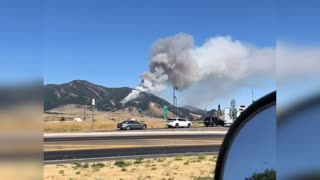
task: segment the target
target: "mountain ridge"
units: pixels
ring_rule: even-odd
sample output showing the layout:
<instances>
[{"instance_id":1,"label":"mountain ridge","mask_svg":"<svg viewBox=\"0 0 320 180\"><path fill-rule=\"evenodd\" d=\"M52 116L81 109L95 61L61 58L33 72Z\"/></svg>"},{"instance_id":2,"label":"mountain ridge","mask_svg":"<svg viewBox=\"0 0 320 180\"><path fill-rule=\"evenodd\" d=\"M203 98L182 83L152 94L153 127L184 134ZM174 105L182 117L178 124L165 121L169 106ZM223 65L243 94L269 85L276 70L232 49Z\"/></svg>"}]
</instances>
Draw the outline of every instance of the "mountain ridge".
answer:
<instances>
[{"instance_id":1,"label":"mountain ridge","mask_svg":"<svg viewBox=\"0 0 320 180\"><path fill-rule=\"evenodd\" d=\"M149 93L143 93L137 98L123 105L120 101L126 97L133 89L128 87L111 88L100 85L94 84L88 81L84 80L74 80L68 83L56 84L50 84L44 85L44 111L48 111L51 109L70 104L87 105L91 106L91 100L94 99L96 100L96 108L101 111L123 111L125 110L138 112L143 115L154 117L163 117L163 107L166 105L169 111L169 116L172 116L172 104L165 100L153 94ZM185 106L176 108L176 113L179 117L194 120L204 115L204 110L190 106Z\"/></svg>"}]
</instances>

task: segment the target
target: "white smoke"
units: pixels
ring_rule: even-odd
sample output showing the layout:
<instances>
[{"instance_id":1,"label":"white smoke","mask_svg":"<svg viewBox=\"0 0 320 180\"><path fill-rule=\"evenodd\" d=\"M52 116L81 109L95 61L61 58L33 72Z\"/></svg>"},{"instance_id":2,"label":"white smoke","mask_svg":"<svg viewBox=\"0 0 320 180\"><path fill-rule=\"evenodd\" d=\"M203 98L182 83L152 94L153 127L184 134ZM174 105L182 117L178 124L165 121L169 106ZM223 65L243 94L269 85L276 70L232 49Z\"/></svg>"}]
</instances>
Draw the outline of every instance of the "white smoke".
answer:
<instances>
[{"instance_id":1,"label":"white smoke","mask_svg":"<svg viewBox=\"0 0 320 180\"><path fill-rule=\"evenodd\" d=\"M309 45L303 45L290 42L278 41L277 44L277 84L278 94L280 94L279 98L277 98L277 107L280 111L285 110L293 104L300 103L301 100L307 99L320 93L320 84L319 80L320 74L320 46L316 44Z\"/></svg>"},{"instance_id":2,"label":"white smoke","mask_svg":"<svg viewBox=\"0 0 320 180\"><path fill-rule=\"evenodd\" d=\"M271 48L258 48L233 39L229 36L220 36L211 38L200 47L194 47L193 36L186 34L178 34L178 35L160 40L155 43L152 50L150 61L150 71L141 75L142 83L126 97L122 102L123 104L138 97L141 92L159 93L164 91L169 86L175 87L180 92L190 88L195 85L201 85L203 82L214 83L206 87L212 87L212 89L206 89L206 93L214 93L219 94L235 91L247 84L254 79L261 81L265 77L273 78L275 69L275 50ZM233 88L231 89L223 89L225 88Z\"/></svg>"}]
</instances>

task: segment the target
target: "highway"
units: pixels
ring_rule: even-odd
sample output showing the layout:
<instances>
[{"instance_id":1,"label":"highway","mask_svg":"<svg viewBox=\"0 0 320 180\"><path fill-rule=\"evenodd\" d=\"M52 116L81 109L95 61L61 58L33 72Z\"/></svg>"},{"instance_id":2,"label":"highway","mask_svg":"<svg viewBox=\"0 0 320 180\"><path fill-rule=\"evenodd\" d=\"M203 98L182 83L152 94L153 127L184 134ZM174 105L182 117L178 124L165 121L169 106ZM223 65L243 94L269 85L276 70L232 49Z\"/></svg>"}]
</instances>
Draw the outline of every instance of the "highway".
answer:
<instances>
[{"instance_id":1,"label":"highway","mask_svg":"<svg viewBox=\"0 0 320 180\"><path fill-rule=\"evenodd\" d=\"M193 154L206 153L213 154L218 153L220 146L228 128L220 127L207 127L209 128L171 129L142 130L138 131L116 131L104 132L82 133L45 134L44 139L44 163L56 163L81 161L127 158L147 157L168 156L172 156L178 154Z\"/></svg>"}]
</instances>

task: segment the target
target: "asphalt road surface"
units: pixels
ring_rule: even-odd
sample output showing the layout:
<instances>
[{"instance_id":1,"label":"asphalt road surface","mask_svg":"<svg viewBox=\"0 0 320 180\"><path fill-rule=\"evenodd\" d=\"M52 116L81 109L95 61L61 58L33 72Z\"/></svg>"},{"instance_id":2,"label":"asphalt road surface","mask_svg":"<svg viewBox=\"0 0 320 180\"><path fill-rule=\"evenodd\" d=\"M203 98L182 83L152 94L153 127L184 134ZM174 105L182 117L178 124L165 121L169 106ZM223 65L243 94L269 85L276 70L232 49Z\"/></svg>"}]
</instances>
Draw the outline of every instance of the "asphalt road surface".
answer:
<instances>
[{"instance_id":1,"label":"asphalt road surface","mask_svg":"<svg viewBox=\"0 0 320 180\"><path fill-rule=\"evenodd\" d=\"M224 131L229 129L229 127L224 127L220 126L214 127L208 126L210 127L199 127L183 128L149 128L142 130L145 131ZM121 131L117 129L118 130L101 131L102 132L106 132ZM141 131L139 130L130 130L133 131ZM127 130L122 130L125 131Z\"/></svg>"},{"instance_id":2,"label":"asphalt road surface","mask_svg":"<svg viewBox=\"0 0 320 180\"><path fill-rule=\"evenodd\" d=\"M174 129L165 129L153 131L148 130L138 131L127 131L96 133L81 133L57 134L45 135L44 140L44 163L58 163L68 161L70 162L79 160L83 161L83 160L111 158L150 156L181 154L213 153L218 153L221 144L227 130L227 128L207 128Z\"/></svg>"}]
</instances>

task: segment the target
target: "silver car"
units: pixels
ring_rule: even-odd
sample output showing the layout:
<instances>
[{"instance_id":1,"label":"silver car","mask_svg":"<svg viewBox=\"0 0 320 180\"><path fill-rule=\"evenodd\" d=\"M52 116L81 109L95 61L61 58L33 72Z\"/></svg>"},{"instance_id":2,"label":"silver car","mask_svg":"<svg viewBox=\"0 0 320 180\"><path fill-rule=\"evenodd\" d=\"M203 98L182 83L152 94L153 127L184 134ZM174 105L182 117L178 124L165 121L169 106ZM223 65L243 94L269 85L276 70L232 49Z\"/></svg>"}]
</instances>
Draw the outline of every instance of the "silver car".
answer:
<instances>
[{"instance_id":1,"label":"silver car","mask_svg":"<svg viewBox=\"0 0 320 180\"><path fill-rule=\"evenodd\" d=\"M117 128L119 128L121 130L126 130L141 129L146 129L147 127L147 125L143 123L141 123L137 121L131 120L127 120L129 121L123 121L125 122L118 123Z\"/></svg>"}]
</instances>

